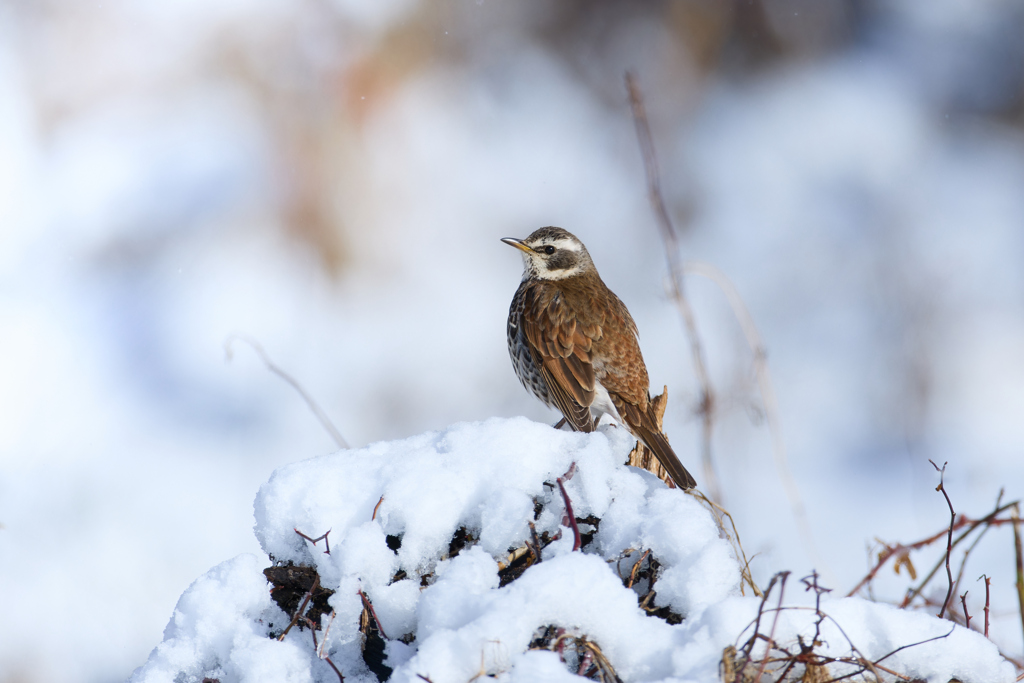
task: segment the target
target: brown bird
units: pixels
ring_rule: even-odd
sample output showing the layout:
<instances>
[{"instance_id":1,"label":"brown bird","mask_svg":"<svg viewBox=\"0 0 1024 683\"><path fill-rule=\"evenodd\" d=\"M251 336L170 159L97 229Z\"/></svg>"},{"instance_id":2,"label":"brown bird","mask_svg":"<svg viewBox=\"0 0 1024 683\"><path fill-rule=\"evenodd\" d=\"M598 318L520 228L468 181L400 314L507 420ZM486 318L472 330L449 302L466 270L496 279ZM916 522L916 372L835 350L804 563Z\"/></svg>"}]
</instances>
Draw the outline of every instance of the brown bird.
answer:
<instances>
[{"instance_id":1,"label":"brown bird","mask_svg":"<svg viewBox=\"0 0 1024 683\"><path fill-rule=\"evenodd\" d=\"M690 489L697 483L678 459L658 425L649 393L649 379L637 339L637 328L627 308L602 281L585 246L574 235L559 227L544 227L522 240L504 237L502 241L522 251L525 265L523 278L510 307L507 329L508 347L515 371L522 384L548 406L557 408L574 431L593 432L601 416L608 413L651 450L679 488Z\"/></svg>"}]
</instances>

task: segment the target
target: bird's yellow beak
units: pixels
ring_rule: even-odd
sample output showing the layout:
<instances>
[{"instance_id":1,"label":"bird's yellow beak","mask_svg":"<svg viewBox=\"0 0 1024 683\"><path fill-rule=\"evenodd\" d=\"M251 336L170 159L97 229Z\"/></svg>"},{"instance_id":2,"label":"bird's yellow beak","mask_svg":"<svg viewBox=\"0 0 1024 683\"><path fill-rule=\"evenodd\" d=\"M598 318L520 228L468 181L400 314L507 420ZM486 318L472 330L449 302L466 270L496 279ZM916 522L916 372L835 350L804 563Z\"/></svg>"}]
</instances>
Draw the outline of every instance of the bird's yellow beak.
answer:
<instances>
[{"instance_id":1,"label":"bird's yellow beak","mask_svg":"<svg viewBox=\"0 0 1024 683\"><path fill-rule=\"evenodd\" d=\"M521 241L517 239L513 238L501 238L501 241L522 251L528 253L532 253L533 249L526 245Z\"/></svg>"}]
</instances>

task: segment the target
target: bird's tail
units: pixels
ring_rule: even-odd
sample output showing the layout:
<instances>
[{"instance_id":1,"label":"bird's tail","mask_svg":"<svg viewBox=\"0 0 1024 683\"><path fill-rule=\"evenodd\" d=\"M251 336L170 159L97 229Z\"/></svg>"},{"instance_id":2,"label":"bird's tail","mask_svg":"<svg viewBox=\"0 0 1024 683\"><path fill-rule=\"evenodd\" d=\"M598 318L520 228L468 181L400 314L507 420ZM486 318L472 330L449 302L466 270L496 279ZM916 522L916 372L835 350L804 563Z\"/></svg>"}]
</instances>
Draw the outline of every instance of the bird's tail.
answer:
<instances>
[{"instance_id":1,"label":"bird's tail","mask_svg":"<svg viewBox=\"0 0 1024 683\"><path fill-rule=\"evenodd\" d=\"M649 404L648 412L642 412L638 406L622 402L617 402L616 406L630 431L652 452L678 488L686 490L696 487L696 481L682 464L669 443L667 438L658 426L655 417L651 414L654 407Z\"/></svg>"},{"instance_id":2,"label":"bird's tail","mask_svg":"<svg viewBox=\"0 0 1024 683\"><path fill-rule=\"evenodd\" d=\"M676 486L684 490L696 488L696 481L676 456L665 435L659 431L645 430L642 425L633 429L645 446L651 450L672 479Z\"/></svg>"}]
</instances>

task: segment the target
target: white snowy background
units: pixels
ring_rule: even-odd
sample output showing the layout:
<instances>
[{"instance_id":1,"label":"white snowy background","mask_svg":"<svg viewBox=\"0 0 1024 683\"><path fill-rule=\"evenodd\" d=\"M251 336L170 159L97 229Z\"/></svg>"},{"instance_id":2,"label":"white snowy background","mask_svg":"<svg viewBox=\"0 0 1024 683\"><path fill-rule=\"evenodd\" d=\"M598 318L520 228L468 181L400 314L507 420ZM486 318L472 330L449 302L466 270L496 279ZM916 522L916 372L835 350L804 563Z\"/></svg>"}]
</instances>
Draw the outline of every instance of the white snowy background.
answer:
<instances>
[{"instance_id":1,"label":"white snowy background","mask_svg":"<svg viewBox=\"0 0 1024 683\"><path fill-rule=\"evenodd\" d=\"M228 364L223 346L232 333L252 336L320 402L353 447L496 416L556 420L517 384L505 351L504 320L522 263L499 239L558 224L584 239L605 280L635 314L653 386L671 388L665 429L700 482L697 389L682 326L665 291L664 253L649 207L621 74L635 68L645 91L670 209L683 236L683 258L711 262L732 278L765 338L791 468L808 514L815 550L801 540L775 467L746 344L719 289L700 278L687 281L720 402L713 451L723 494L762 584L778 570L821 571L825 585L844 595L866 573L872 540L912 541L942 529L949 515L929 459L949 463L945 484L957 511L982 517L1005 487L1004 501L1024 496L1024 42L1024 8L1002 0L876 3L773 0L751 3L499 3L494 0L26 2L0 2L0 681L119 681L147 660L182 593L211 567L245 552L264 557L253 531L253 499L278 467L338 450L298 396L239 341ZM1024 657L1014 595L1012 538L1004 527L978 545L966 572L970 613L981 618L982 572L994 578L992 639L1008 656ZM895 600L907 581L886 569L877 596Z\"/></svg>"}]
</instances>

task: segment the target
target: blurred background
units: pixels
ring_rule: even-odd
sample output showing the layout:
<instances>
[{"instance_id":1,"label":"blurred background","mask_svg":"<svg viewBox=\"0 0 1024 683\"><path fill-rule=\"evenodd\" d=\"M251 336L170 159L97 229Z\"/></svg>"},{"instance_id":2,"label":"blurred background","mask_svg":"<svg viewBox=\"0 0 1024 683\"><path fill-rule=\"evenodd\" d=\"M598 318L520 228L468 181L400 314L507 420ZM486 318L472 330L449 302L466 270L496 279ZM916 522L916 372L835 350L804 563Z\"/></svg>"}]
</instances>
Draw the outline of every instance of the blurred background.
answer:
<instances>
[{"instance_id":1,"label":"blurred background","mask_svg":"<svg viewBox=\"0 0 1024 683\"><path fill-rule=\"evenodd\" d=\"M124 680L158 642L179 595L201 572L241 552L260 552L252 533L252 499L276 466L337 450L300 397L240 341L226 363L225 344L232 334L250 335L320 403L353 447L498 415L557 420L518 384L506 354L504 320L523 267L518 254L498 241L548 224L567 228L585 241L604 279L635 314L653 387L670 386L666 428L683 460L701 481L699 395L685 332L666 289L665 252L650 207L622 74L633 68L644 91L670 212L682 237L682 258L714 264L733 281L764 337L792 474L800 490L813 541L801 537L775 466L752 354L720 288L704 278L686 279L718 401L712 446L724 504L734 515L759 582L784 569L824 572L823 583L843 595L867 572L875 539L910 542L943 529L949 518L930 460L948 463L946 486L956 511L982 517L1005 486L1004 502L1024 494L1024 5L1010 0L729 0L508 2L493 0L105 0L1 0L0 31L0 682ZM977 574L993 576L993 638L1010 656L1023 656L1011 534L1006 527L991 532L973 553L964 577L972 614L980 615L984 591ZM875 585L879 599L898 599L909 580L886 569Z\"/></svg>"}]
</instances>

